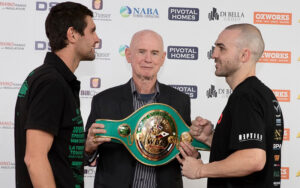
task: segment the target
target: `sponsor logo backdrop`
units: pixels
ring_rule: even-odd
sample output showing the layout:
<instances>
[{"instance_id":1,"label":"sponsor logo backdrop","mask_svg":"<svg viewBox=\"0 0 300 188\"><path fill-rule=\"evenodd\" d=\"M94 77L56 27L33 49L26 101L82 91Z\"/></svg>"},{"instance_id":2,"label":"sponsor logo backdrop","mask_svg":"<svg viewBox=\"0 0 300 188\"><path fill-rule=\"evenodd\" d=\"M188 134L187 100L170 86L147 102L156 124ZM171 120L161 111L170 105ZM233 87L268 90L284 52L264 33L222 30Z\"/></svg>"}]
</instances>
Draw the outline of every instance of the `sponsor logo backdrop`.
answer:
<instances>
[{"instance_id":1,"label":"sponsor logo backdrop","mask_svg":"<svg viewBox=\"0 0 300 188\"><path fill-rule=\"evenodd\" d=\"M174 0L134 0L130 1L118 0L73 0L84 4L94 12L94 19L101 42L96 48L96 59L92 62L82 62L75 74L81 82L81 110L85 124L89 113L91 100L94 95L108 88L127 82L131 74L131 69L124 56L124 51L128 47L133 32L144 29L153 29L163 36L167 58L159 74L159 81L169 85L191 96L191 113L192 119L199 115L208 119L216 124L232 90L227 85L224 78L219 78L214 75L214 62L211 58L214 42L219 34L227 25L246 22L254 24L261 29L266 45L266 49L257 66L257 76L272 89L279 101L284 115L285 123L285 132L279 134L284 140L283 144L274 146L276 149L282 147L282 156L276 156L276 160L282 159L281 175L283 188L299 187L300 181L300 153L295 151L299 150L300 138L300 128L298 119L300 104L300 87L298 83L300 66L300 49L299 45L300 21L299 5L298 1L290 0L279 2L275 2L271 0L261 1L257 0L247 1L229 0L225 2L218 0L212 1ZM0 104L1 108L0 119L0 140L1 144L0 161L0 181L4 187L15 187L14 178L14 148L13 137L15 101L22 82L32 69L42 64L46 52L51 50L44 30L45 19L51 7L63 0L50 1L42 0L25 1L21 0L0 0L0 21L3 26L0 31ZM184 178L184 186L189 188L206 187L206 179L196 180L189 180ZM88 166L85 170L85 177L86 187L92 187L95 169ZM209 152L202 152L204 162L208 162ZM279 176L280 172L276 172L273 176Z\"/></svg>"}]
</instances>

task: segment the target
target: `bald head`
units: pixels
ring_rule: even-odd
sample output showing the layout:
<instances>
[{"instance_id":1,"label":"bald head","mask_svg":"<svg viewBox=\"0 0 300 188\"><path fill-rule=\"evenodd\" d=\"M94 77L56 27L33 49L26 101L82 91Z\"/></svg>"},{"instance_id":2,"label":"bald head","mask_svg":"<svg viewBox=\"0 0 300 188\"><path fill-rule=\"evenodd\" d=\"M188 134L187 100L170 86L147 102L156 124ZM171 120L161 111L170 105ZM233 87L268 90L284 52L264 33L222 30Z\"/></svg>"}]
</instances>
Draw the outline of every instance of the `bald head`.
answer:
<instances>
[{"instance_id":1,"label":"bald head","mask_svg":"<svg viewBox=\"0 0 300 188\"><path fill-rule=\"evenodd\" d=\"M149 30L143 30L136 32L132 37L130 45L130 48L134 48L136 45L142 38L147 37L153 37L151 38L156 39L152 42L157 42L161 48L160 50L163 51L164 46L163 44L163 40L161 36L157 33L155 31Z\"/></svg>"},{"instance_id":2,"label":"bald head","mask_svg":"<svg viewBox=\"0 0 300 188\"><path fill-rule=\"evenodd\" d=\"M225 28L225 30L238 30L241 32L236 40L237 47L241 49L244 48L249 48L251 52L252 57L252 61L257 62L261 56L263 54L265 45L264 46L264 41L261 34L260 30L255 26L250 24L233 24L235 25L231 25Z\"/></svg>"}]
</instances>

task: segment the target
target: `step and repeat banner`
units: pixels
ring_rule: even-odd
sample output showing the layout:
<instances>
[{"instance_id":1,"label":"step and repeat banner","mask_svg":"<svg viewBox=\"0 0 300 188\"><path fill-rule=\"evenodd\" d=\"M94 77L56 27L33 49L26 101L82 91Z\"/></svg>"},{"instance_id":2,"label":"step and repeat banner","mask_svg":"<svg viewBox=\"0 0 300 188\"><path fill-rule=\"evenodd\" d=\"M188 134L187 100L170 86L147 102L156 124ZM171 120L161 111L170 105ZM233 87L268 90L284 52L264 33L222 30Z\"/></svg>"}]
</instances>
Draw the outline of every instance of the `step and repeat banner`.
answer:
<instances>
[{"instance_id":1,"label":"step and repeat banner","mask_svg":"<svg viewBox=\"0 0 300 188\"><path fill-rule=\"evenodd\" d=\"M192 119L199 115L216 123L232 91L226 83L224 78L219 78L214 75L214 61L211 57L213 49L213 45L219 34L227 25L238 23L249 23L254 24L261 30L266 46L265 51L257 66L257 76L273 90L280 103L285 119L285 128L283 135L281 179L283 188L294 188L300 186L300 152L298 152L300 144L300 128L299 124L300 94L299 74L300 68L300 19L299 2L294 0L279 1L269 0L262 1L258 0L247 1L231 0L224 1L220 0L203 1L187 0L89 0L82 1L77 0L76 2L82 3L93 11L98 35L102 43L96 48L96 59L91 62L81 62L75 74L81 82L81 89L80 93L82 114L85 122L89 114L92 97L99 92L111 87L127 82L131 75L131 66L126 62L124 51L129 44L132 35L137 31L144 29L151 29L161 34L163 38L167 57L165 62L159 73L159 81L167 84L189 95L191 99L191 113ZM15 187L14 176L15 165L14 158L14 109L18 91L22 83L30 71L43 63L44 56L50 49L44 27L45 19L51 7L62 1L58 0L33 0L29 1L21 0L0 0L0 21L1 25L0 34L0 141L1 145L0 158L0 177L1 187ZM206 179L196 180L189 180L184 178L184 187L193 188L206 187ZM92 187L94 179L95 168L87 167L85 171L85 177L86 187ZM202 152L204 162L208 162L209 152Z\"/></svg>"}]
</instances>

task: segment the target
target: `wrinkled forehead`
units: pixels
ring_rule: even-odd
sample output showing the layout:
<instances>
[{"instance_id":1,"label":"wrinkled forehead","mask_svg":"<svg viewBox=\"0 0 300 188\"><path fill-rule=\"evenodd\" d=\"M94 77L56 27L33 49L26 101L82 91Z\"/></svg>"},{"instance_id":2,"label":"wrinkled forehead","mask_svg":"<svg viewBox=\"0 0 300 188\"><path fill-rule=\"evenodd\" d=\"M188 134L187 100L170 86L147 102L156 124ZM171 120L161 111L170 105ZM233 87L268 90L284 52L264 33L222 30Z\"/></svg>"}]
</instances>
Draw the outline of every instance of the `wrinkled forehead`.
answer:
<instances>
[{"instance_id":1,"label":"wrinkled forehead","mask_svg":"<svg viewBox=\"0 0 300 188\"><path fill-rule=\"evenodd\" d=\"M133 36L130 46L132 48L151 48L157 50L163 50L163 41L161 37L157 34L152 32L140 32L142 33L137 33L137 34Z\"/></svg>"}]
</instances>

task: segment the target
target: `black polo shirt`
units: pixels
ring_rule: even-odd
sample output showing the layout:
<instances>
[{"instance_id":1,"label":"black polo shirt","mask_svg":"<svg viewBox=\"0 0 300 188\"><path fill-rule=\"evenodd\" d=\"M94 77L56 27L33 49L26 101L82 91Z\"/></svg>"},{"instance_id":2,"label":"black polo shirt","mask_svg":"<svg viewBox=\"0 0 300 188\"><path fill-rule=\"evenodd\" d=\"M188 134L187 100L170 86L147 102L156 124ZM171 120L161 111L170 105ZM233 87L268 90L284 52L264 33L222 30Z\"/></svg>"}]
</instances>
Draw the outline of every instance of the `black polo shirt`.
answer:
<instances>
[{"instance_id":1,"label":"black polo shirt","mask_svg":"<svg viewBox=\"0 0 300 188\"><path fill-rule=\"evenodd\" d=\"M44 131L54 135L53 143L48 156L54 176L57 187L69 187L80 188L84 186L83 179L83 162L84 140L84 134L83 123L80 111L79 97L80 83L76 77L59 57L53 53L48 52L45 58L43 65L37 68L28 75L21 88L18 95L15 112L15 151L16 173L16 187L33 187L24 161L26 142L26 129L36 129Z\"/></svg>"}]
</instances>

